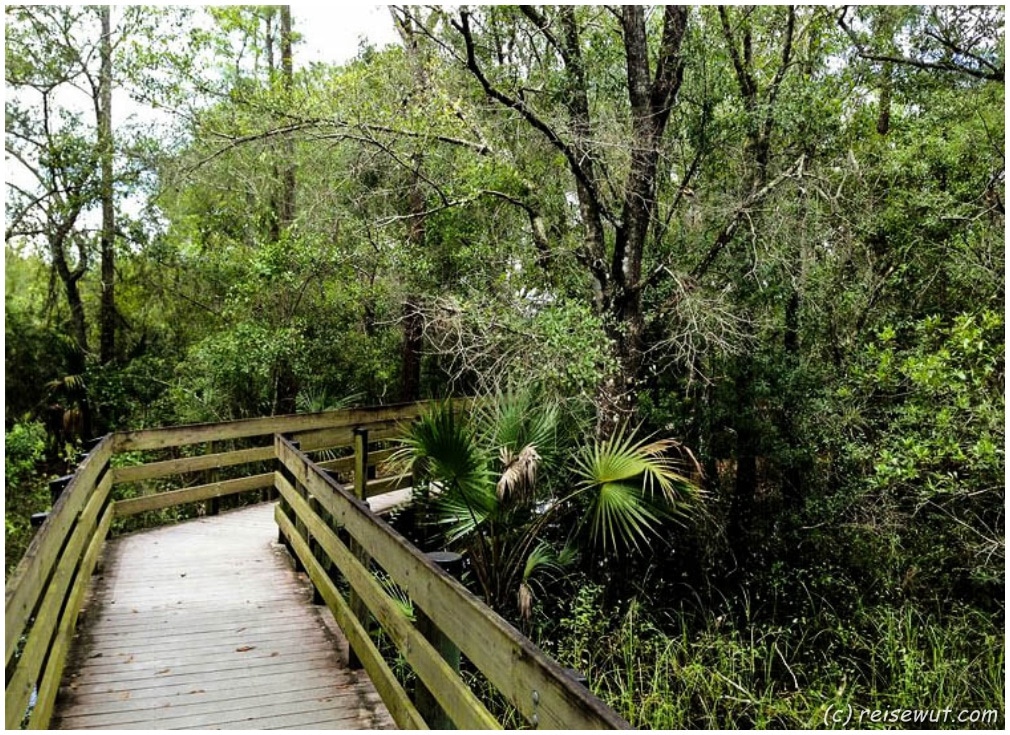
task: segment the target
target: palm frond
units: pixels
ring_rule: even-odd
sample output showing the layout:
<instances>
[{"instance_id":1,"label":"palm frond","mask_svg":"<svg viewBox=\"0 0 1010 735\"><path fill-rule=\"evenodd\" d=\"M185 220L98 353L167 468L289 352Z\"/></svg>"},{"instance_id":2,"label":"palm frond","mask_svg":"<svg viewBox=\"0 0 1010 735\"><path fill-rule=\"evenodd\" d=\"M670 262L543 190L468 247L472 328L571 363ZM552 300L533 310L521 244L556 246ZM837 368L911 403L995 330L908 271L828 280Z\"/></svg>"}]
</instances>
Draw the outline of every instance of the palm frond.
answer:
<instances>
[{"instance_id":1,"label":"palm frond","mask_svg":"<svg viewBox=\"0 0 1010 735\"><path fill-rule=\"evenodd\" d=\"M446 527L444 532L446 542L452 544L465 539L472 535L496 513L498 506L497 497L493 491L483 493L471 492L465 495L458 493L446 493L438 496L434 502L437 509L438 524Z\"/></svg>"},{"instance_id":2,"label":"palm frond","mask_svg":"<svg viewBox=\"0 0 1010 735\"><path fill-rule=\"evenodd\" d=\"M540 465L552 469L559 464L561 443L559 437L560 410L557 404L551 401L540 401L527 391L509 391L484 404L478 414L477 422L482 445L505 448L518 455L522 448L531 445L535 446L541 458Z\"/></svg>"},{"instance_id":3,"label":"palm frond","mask_svg":"<svg viewBox=\"0 0 1010 735\"><path fill-rule=\"evenodd\" d=\"M683 516L695 506L700 490L680 469L676 461L670 457L670 452L681 446L673 439L639 440L624 426L607 439L585 446L575 459L575 466L581 492L589 495L588 514L592 540L606 548L628 545L636 548L657 532L662 516Z\"/></svg>"},{"instance_id":4,"label":"palm frond","mask_svg":"<svg viewBox=\"0 0 1010 735\"><path fill-rule=\"evenodd\" d=\"M541 541L527 556L517 594L518 605L521 616L526 620L530 619L535 595L533 591L534 578L538 573L559 574L563 572L563 567L573 559L572 551L568 546L559 554L546 542Z\"/></svg>"},{"instance_id":5,"label":"palm frond","mask_svg":"<svg viewBox=\"0 0 1010 735\"><path fill-rule=\"evenodd\" d=\"M425 413L411 426L408 434L401 440L402 448L389 459L395 462L398 457L405 456L411 458L411 468L415 475L424 480L434 479L440 481L448 493L459 491L465 493L482 490L490 481L491 475L487 454L478 444L463 420L455 414L450 404L442 403Z\"/></svg>"},{"instance_id":6,"label":"palm frond","mask_svg":"<svg viewBox=\"0 0 1010 735\"><path fill-rule=\"evenodd\" d=\"M502 473L496 484L496 489L499 500L515 499L519 502L524 502L532 498L536 482L537 468L541 458L533 444L525 446L516 456L508 447L501 447L499 457L503 467Z\"/></svg>"},{"instance_id":7,"label":"palm frond","mask_svg":"<svg viewBox=\"0 0 1010 735\"><path fill-rule=\"evenodd\" d=\"M589 515L592 542L599 544L605 550L629 546L639 549L642 542L648 543L649 536L656 533L660 519L649 507L638 486L620 482L607 482L599 486L590 504Z\"/></svg>"}]
</instances>

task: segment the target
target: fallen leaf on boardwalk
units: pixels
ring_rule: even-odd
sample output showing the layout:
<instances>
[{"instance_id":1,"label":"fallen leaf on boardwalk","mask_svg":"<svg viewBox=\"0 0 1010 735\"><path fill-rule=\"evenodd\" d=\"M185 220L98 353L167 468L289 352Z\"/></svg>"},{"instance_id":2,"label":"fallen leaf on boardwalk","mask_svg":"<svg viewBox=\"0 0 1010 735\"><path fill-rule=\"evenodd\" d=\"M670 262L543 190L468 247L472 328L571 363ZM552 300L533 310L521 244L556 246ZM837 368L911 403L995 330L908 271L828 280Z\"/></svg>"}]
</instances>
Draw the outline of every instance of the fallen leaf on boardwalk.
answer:
<instances>
[{"instance_id":1,"label":"fallen leaf on boardwalk","mask_svg":"<svg viewBox=\"0 0 1010 735\"><path fill-rule=\"evenodd\" d=\"M280 655L279 652L275 651L270 654L270 657L276 657Z\"/></svg>"},{"instance_id":2,"label":"fallen leaf on boardwalk","mask_svg":"<svg viewBox=\"0 0 1010 735\"><path fill-rule=\"evenodd\" d=\"M194 689L187 693L192 694L200 694L205 693L206 690L202 689Z\"/></svg>"},{"instance_id":3,"label":"fallen leaf on boardwalk","mask_svg":"<svg viewBox=\"0 0 1010 735\"><path fill-rule=\"evenodd\" d=\"M119 697L120 700L126 700L130 698L131 694L129 691L125 691L120 694Z\"/></svg>"},{"instance_id":4,"label":"fallen leaf on boardwalk","mask_svg":"<svg viewBox=\"0 0 1010 735\"><path fill-rule=\"evenodd\" d=\"M89 658L93 659L102 657L104 653L99 652L90 656Z\"/></svg>"},{"instance_id":5,"label":"fallen leaf on boardwalk","mask_svg":"<svg viewBox=\"0 0 1010 735\"><path fill-rule=\"evenodd\" d=\"M245 627L243 627L238 629L234 632L239 633L244 631L248 628Z\"/></svg>"},{"instance_id":6,"label":"fallen leaf on boardwalk","mask_svg":"<svg viewBox=\"0 0 1010 735\"><path fill-rule=\"evenodd\" d=\"M254 646L242 646L238 648L237 647L236 652L246 652L254 649L256 647Z\"/></svg>"},{"instance_id":7,"label":"fallen leaf on boardwalk","mask_svg":"<svg viewBox=\"0 0 1010 735\"><path fill-rule=\"evenodd\" d=\"M154 675L161 675L169 673L171 670L170 668L166 668L164 669L159 671Z\"/></svg>"}]
</instances>

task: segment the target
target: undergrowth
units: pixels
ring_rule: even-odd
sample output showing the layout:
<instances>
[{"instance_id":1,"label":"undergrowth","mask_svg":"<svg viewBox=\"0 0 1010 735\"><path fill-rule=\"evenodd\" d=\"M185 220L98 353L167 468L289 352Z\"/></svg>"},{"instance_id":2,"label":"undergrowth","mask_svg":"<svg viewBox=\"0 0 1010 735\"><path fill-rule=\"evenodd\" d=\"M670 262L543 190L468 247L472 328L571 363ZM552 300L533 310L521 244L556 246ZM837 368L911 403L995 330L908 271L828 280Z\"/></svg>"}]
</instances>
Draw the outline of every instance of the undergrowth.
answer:
<instances>
[{"instance_id":1,"label":"undergrowth","mask_svg":"<svg viewBox=\"0 0 1010 735\"><path fill-rule=\"evenodd\" d=\"M737 621L707 613L651 613L635 599L622 610L609 610L601 605L602 587L588 585L579 590L569 616L562 618L546 646L566 666L576 667L588 677L590 688L636 727L656 729L713 728L824 728L826 713L852 707L853 711L907 709L995 710L990 719L975 726L1002 728L1005 721L1003 629L998 620L969 609L952 609L940 614L923 612L908 604L896 608L880 606L861 608L845 619L824 608L784 625L756 621L748 611ZM947 727L963 726L949 721Z\"/></svg>"}]
</instances>

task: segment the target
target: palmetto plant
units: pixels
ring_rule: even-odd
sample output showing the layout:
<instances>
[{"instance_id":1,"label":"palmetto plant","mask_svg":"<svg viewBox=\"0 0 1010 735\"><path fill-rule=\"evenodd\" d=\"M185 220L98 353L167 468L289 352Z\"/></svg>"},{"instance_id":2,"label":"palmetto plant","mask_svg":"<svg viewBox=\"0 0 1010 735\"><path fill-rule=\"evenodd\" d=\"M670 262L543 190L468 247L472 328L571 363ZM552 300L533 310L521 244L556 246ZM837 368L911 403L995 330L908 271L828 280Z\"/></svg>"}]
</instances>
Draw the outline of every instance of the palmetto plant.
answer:
<instances>
[{"instance_id":1,"label":"palmetto plant","mask_svg":"<svg viewBox=\"0 0 1010 735\"><path fill-rule=\"evenodd\" d=\"M536 401L529 393L504 393L484 403L469 420L453 411L449 404L439 404L412 425L397 456L412 467L417 487L415 499L439 528L444 542L465 552L476 583L488 604L502 612L516 604L524 619L530 616L536 585L546 575L556 573L574 557L576 548L590 546L605 553L638 548L659 533L665 520L686 515L700 502L700 490L681 469L685 457L693 463L691 455L673 440L636 440L627 426L620 429L611 438L580 445L556 403Z\"/></svg>"}]
</instances>

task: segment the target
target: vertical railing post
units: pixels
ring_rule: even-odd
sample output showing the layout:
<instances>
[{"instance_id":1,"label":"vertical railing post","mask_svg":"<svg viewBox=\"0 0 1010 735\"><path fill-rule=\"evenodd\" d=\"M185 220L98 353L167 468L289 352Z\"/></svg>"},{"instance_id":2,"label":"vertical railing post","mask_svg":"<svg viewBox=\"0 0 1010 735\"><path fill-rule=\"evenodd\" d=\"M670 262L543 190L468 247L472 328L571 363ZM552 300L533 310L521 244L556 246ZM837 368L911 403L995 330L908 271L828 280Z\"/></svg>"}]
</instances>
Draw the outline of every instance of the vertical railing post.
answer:
<instances>
[{"instance_id":1,"label":"vertical railing post","mask_svg":"<svg viewBox=\"0 0 1010 735\"><path fill-rule=\"evenodd\" d=\"M69 474L49 481L49 485L51 505L55 505L58 500L73 478L73 474Z\"/></svg>"},{"instance_id":2,"label":"vertical railing post","mask_svg":"<svg viewBox=\"0 0 1010 735\"><path fill-rule=\"evenodd\" d=\"M362 501L366 500L368 457L368 430L360 427L354 429L354 478L353 485L354 495ZM364 602L352 587L349 594L349 606L354 614L367 630L369 612ZM356 540L352 539L350 545L350 549L367 568L369 561L368 557L361 546ZM348 664L353 668L360 668L362 664L360 660L353 650L349 650Z\"/></svg>"},{"instance_id":3,"label":"vertical railing post","mask_svg":"<svg viewBox=\"0 0 1010 735\"><path fill-rule=\"evenodd\" d=\"M278 457L275 461L276 468L293 487L297 488L297 482L293 474L283 463ZM278 543L284 544L287 549L289 554L295 560L295 568L298 569L299 563L289 541L284 534L282 530L278 527ZM290 518L291 516L290 508L285 500L281 496L278 506L283 513ZM284 438L288 439L295 449L300 449L300 442L293 440L288 436L281 434Z\"/></svg>"},{"instance_id":4,"label":"vertical railing post","mask_svg":"<svg viewBox=\"0 0 1010 735\"><path fill-rule=\"evenodd\" d=\"M207 515L213 516L218 514L220 509L220 498L214 497L209 500L206 510ZM205 481L208 483L213 483L218 481L220 476L216 469L211 469L206 471ZM215 443L211 441L206 444L205 454L214 454L215 450Z\"/></svg>"},{"instance_id":5,"label":"vertical railing post","mask_svg":"<svg viewBox=\"0 0 1010 735\"><path fill-rule=\"evenodd\" d=\"M318 542L311 535L308 540L310 552L315 559L325 568L325 563L328 559L327 555L323 552ZM326 603L317 585L313 582L313 597L312 602L316 605L321 605ZM316 515L320 515L321 507L318 500L315 496L310 495L308 501L310 510Z\"/></svg>"},{"instance_id":6,"label":"vertical railing post","mask_svg":"<svg viewBox=\"0 0 1010 735\"><path fill-rule=\"evenodd\" d=\"M460 650L434 623L422 610L416 609L416 628L433 646L454 671L460 672ZM415 686L415 705L425 721L432 730L456 729L454 725L445 712L422 682L418 679ZM425 554L429 559L454 577L458 577L462 569L462 556L456 552L438 551Z\"/></svg>"}]
</instances>

